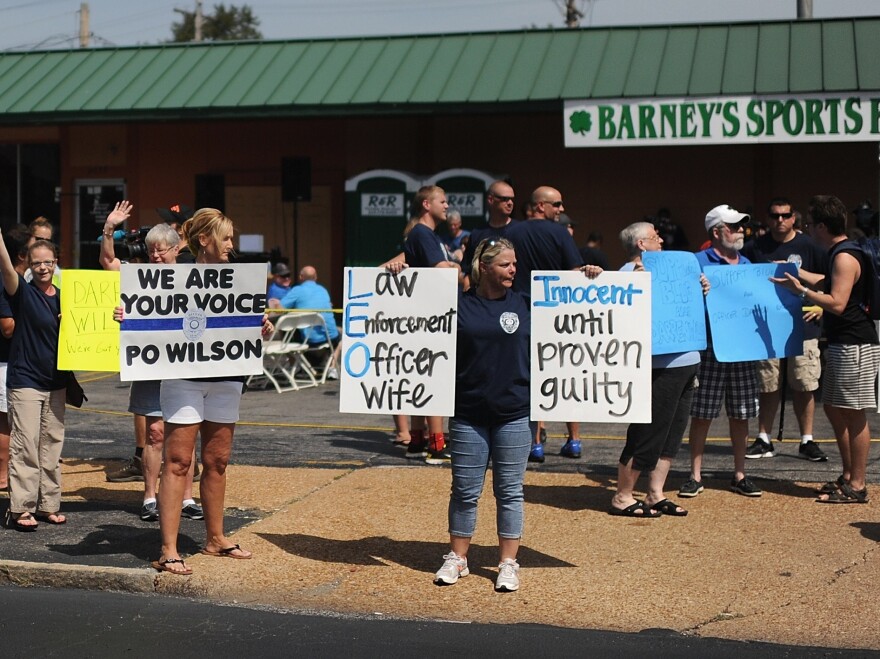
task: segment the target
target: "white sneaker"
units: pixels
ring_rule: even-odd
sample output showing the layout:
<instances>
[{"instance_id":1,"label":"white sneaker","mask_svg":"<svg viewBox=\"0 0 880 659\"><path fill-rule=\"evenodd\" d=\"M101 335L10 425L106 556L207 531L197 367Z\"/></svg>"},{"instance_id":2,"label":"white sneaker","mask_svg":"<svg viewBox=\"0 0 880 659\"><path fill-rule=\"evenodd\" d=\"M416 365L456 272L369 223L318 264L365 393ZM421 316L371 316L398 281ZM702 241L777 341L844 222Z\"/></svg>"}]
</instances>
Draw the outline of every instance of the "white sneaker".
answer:
<instances>
[{"instance_id":1,"label":"white sneaker","mask_svg":"<svg viewBox=\"0 0 880 659\"><path fill-rule=\"evenodd\" d=\"M469 575L466 558L460 557L450 550L450 553L443 556L444 562L442 566L435 574L434 583L451 585L456 583L459 578Z\"/></svg>"},{"instance_id":2,"label":"white sneaker","mask_svg":"<svg viewBox=\"0 0 880 659\"><path fill-rule=\"evenodd\" d=\"M333 380L337 380L339 379L339 375L338 371L335 367L331 367L327 372L327 379Z\"/></svg>"},{"instance_id":3,"label":"white sneaker","mask_svg":"<svg viewBox=\"0 0 880 659\"><path fill-rule=\"evenodd\" d=\"M499 573L496 580L495 589L498 591L516 591L519 587L519 576L518 578L519 564L513 559L505 559L499 566Z\"/></svg>"}]
</instances>

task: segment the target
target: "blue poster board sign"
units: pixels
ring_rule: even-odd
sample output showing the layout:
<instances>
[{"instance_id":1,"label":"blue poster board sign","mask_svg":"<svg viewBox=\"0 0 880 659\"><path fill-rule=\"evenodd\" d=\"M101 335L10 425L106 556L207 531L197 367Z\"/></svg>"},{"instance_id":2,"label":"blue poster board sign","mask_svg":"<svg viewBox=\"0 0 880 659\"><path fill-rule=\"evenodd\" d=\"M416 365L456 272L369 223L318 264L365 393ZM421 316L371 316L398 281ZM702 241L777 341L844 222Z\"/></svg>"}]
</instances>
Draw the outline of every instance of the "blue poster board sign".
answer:
<instances>
[{"instance_id":1,"label":"blue poster board sign","mask_svg":"<svg viewBox=\"0 0 880 659\"><path fill-rule=\"evenodd\" d=\"M729 266L705 266L704 271L711 285L706 301L713 346L718 362L740 362L802 355L804 326L801 298L769 281L769 277L783 277L784 271L796 276L796 265L791 263L777 264L770 263Z\"/></svg>"},{"instance_id":2,"label":"blue poster board sign","mask_svg":"<svg viewBox=\"0 0 880 659\"><path fill-rule=\"evenodd\" d=\"M707 348L706 322L702 288L700 282L700 266L695 255L689 252L672 251L666 252L643 252L642 261L645 268L652 275L652 354L656 355L701 350Z\"/></svg>"}]
</instances>

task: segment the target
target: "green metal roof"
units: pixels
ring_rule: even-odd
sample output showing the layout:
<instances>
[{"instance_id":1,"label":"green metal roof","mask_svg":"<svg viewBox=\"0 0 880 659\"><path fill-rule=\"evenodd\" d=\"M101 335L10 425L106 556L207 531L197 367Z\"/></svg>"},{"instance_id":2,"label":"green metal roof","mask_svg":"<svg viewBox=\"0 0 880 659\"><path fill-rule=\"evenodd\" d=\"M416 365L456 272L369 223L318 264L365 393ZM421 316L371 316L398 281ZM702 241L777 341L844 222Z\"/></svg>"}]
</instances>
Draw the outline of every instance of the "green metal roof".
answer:
<instances>
[{"instance_id":1,"label":"green metal roof","mask_svg":"<svg viewBox=\"0 0 880 659\"><path fill-rule=\"evenodd\" d=\"M189 117L326 115L352 113L450 111L496 107L500 103L509 109L557 108L563 99L674 96L695 96L880 91L880 21L879 17L819 21L663 26L314 40L165 45L56 51L0 53L0 122L19 123Z\"/></svg>"}]
</instances>

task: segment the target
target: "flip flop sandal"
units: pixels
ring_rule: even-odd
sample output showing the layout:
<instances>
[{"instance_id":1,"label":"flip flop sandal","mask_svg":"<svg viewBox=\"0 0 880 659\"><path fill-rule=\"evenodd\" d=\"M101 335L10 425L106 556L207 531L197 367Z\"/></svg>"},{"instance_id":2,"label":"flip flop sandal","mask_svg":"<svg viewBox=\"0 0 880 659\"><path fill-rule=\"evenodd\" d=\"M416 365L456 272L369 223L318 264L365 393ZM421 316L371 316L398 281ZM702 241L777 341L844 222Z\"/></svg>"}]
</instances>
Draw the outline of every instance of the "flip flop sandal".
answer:
<instances>
[{"instance_id":1,"label":"flip flop sandal","mask_svg":"<svg viewBox=\"0 0 880 659\"><path fill-rule=\"evenodd\" d=\"M225 557L234 559L245 560L251 559L253 555L242 556L231 553L237 550L243 551L240 546L241 545L236 544L217 551L213 551L203 548L199 552L202 554L215 557Z\"/></svg>"},{"instance_id":2,"label":"flip flop sandal","mask_svg":"<svg viewBox=\"0 0 880 659\"><path fill-rule=\"evenodd\" d=\"M612 506L609 510L609 514L613 516L619 516L637 518L658 518L663 515L659 512L649 508L641 501L636 501L635 503L623 509L619 509Z\"/></svg>"},{"instance_id":3,"label":"flip flop sandal","mask_svg":"<svg viewBox=\"0 0 880 659\"><path fill-rule=\"evenodd\" d=\"M59 511L58 512L50 513L39 512L35 515L40 520L53 525L62 525L67 523L67 519L65 515Z\"/></svg>"},{"instance_id":4,"label":"flip flop sandal","mask_svg":"<svg viewBox=\"0 0 880 659\"><path fill-rule=\"evenodd\" d=\"M689 513L679 505L668 499L664 499L650 506L651 510L658 512L664 515L673 516L685 516Z\"/></svg>"},{"instance_id":5,"label":"flip flop sandal","mask_svg":"<svg viewBox=\"0 0 880 659\"><path fill-rule=\"evenodd\" d=\"M192 574L192 569L187 566L186 565L183 559L171 559L151 561L151 566L155 569L161 572L163 571L172 574L180 576L187 576ZM177 563L181 564L184 570L176 570L168 567L169 564L177 564Z\"/></svg>"},{"instance_id":6,"label":"flip flop sandal","mask_svg":"<svg viewBox=\"0 0 880 659\"><path fill-rule=\"evenodd\" d=\"M38 524L26 525L20 523L21 520L32 520L37 521L31 513L27 512L22 513L17 516L9 510L7 510L4 520L4 526L8 529L13 529L22 532L31 532L36 531L39 525Z\"/></svg>"}]
</instances>

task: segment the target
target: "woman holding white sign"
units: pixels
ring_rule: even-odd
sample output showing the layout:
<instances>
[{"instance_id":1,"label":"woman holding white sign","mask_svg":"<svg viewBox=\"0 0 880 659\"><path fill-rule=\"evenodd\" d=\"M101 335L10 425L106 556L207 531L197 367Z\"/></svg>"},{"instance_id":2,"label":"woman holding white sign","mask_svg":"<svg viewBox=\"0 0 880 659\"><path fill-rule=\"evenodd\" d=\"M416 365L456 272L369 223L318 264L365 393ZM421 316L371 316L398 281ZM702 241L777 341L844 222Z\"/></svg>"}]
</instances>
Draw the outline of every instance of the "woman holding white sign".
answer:
<instances>
[{"instance_id":1,"label":"woman holding white sign","mask_svg":"<svg viewBox=\"0 0 880 659\"><path fill-rule=\"evenodd\" d=\"M530 309L528 300L511 289L516 271L516 262L513 244L503 239L482 241L476 249L472 269L473 288L459 296L458 312L456 397L455 415L449 422L452 471L453 479L448 513L451 550L444 558L444 563L435 576L435 584L452 584L468 574L467 555L476 524L476 512L490 458L492 462L494 492L496 500L500 559L496 591L516 591L519 586L517 555L523 528L523 483L532 436L529 426L529 369Z\"/></svg>"},{"instance_id":2,"label":"woman holding white sign","mask_svg":"<svg viewBox=\"0 0 880 659\"><path fill-rule=\"evenodd\" d=\"M6 517L6 526L21 531L35 531L38 525L37 516L52 524L64 524L67 518L61 512L61 480L60 459L64 437L64 422L66 387L70 372L57 370L60 315L60 290L53 283L52 279L57 261L57 250L54 244L45 240L37 240L28 249L28 259L33 277L29 284L15 269L4 242L0 239L0 266L4 286L15 318L16 330L13 334L7 372L8 411L11 428L9 478L10 505Z\"/></svg>"},{"instance_id":3,"label":"woman holding white sign","mask_svg":"<svg viewBox=\"0 0 880 659\"><path fill-rule=\"evenodd\" d=\"M163 380L161 386L161 408L165 423L165 464L159 496L159 518L162 542L161 558L151 564L155 569L179 575L190 575L192 571L181 558L177 546L181 507L197 435L201 432L202 475L200 489L206 527L206 543L200 552L206 555L236 559L251 559L253 554L226 538L223 528L226 470L231 452L234 431L237 420L244 379L239 376L188 380ZM215 264L228 263L233 249L233 222L218 210L203 207L183 224L184 237L198 264ZM264 314L262 330L264 337L274 329Z\"/></svg>"}]
</instances>

